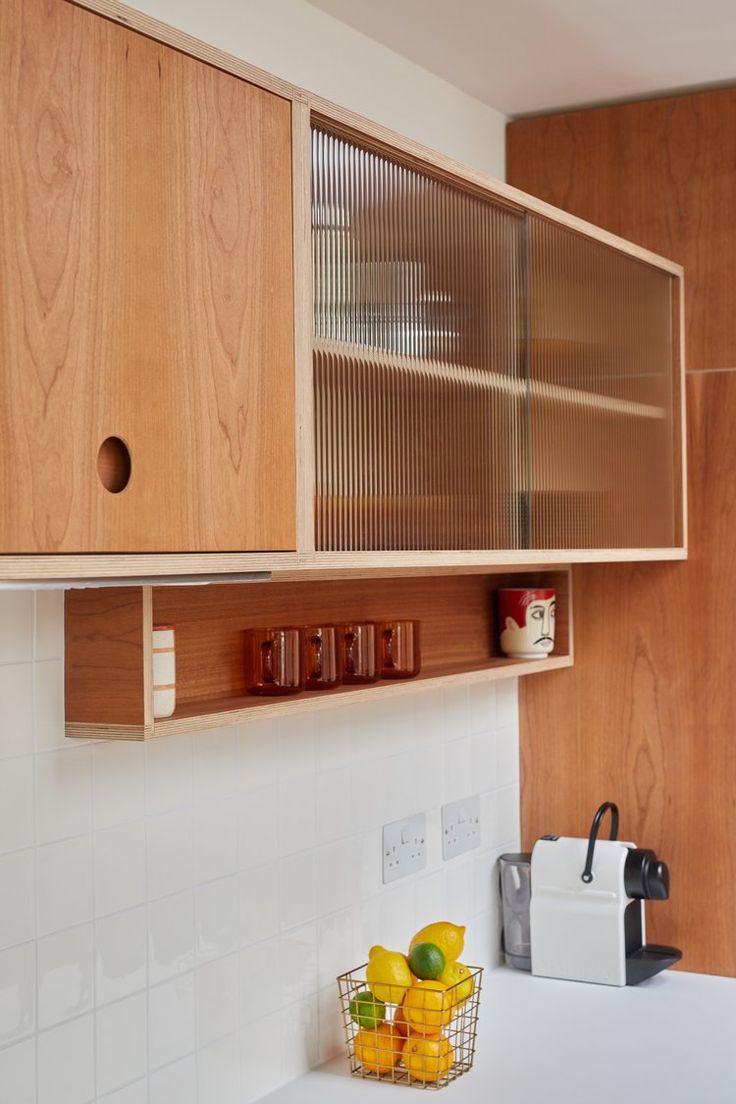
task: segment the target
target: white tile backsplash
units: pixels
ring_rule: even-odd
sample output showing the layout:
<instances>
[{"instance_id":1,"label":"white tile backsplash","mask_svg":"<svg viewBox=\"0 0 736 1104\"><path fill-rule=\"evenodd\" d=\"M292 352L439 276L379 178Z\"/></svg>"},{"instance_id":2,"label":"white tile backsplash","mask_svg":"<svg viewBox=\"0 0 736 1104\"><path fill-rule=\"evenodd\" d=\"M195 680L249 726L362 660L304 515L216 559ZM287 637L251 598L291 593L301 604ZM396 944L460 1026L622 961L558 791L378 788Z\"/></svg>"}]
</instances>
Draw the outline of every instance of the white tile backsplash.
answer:
<instances>
[{"instance_id":1,"label":"white tile backsplash","mask_svg":"<svg viewBox=\"0 0 736 1104\"><path fill-rule=\"evenodd\" d=\"M327 712L142 743L66 740L63 735L62 599L57 593L40 592L34 597L0 594L0 699L5 705L0 732L0 1104L248 1104L342 1047L334 979L337 973L363 962L372 943L403 947L418 926L447 915L467 923L465 960L492 961L497 954L498 914L494 865L499 852L519 848L518 720L515 682L425 690L391 699L342 704ZM381 830L383 823L420 811L427 813L427 869L387 888L381 882ZM447 864L441 860L440 807L446 800L481 793L482 848Z\"/></svg>"}]
</instances>

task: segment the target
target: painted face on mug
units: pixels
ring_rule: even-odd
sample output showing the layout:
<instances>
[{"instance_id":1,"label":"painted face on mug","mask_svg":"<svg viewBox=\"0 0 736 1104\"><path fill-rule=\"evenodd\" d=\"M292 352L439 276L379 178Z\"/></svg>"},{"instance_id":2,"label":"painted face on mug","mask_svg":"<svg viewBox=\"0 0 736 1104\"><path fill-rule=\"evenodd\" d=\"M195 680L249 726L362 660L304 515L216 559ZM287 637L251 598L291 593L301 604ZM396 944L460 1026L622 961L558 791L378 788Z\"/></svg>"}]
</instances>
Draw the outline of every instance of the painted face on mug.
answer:
<instances>
[{"instance_id":1,"label":"painted face on mug","mask_svg":"<svg viewBox=\"0 0 736 1104\"><path fill-rule=\"evenodd\" d=\"M523 656L548 655L554 648L555 597L547 599L533 598L526 607L526 623L520 626L512 616L505 617L505 626L501 634L501 648L506 654Z\"/></svg>"}]
</instances>

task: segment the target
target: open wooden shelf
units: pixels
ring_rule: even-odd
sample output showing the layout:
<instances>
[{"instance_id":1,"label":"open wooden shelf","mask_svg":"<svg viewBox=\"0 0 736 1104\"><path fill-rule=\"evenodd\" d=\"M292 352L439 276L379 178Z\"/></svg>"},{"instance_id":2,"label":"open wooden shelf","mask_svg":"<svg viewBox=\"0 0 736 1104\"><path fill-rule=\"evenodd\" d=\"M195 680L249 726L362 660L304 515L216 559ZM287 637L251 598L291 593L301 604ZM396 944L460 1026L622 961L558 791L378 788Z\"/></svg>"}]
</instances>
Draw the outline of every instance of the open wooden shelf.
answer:
<instances>
[{"instance_id":1,"label":"open wooden shelf","mask_svg":"<svg viewBox=\"0 0 736 1104\"><path fill-rule=\"evenodd\" d=\"M570 570L564 567L546 570L524 568L486 574L210 585L191 587L143 587L68 591L65 600L66 654L65 658L66 730L68 737L141 739L209 729L265 717L325 709L335 705L416 691L430 683L437 686L515 677L573 664ZM265 699L243 693L244 630L253 627L340 623L349 620L385 620L394 618L419 620L421 624L422 671L415 680L380 680L377 684ZM557 592L556 650L549 658L531 661L510 660L499 653L495 590L506 585L554 586ZM172 624L176 627L177 709L171 718L154 721L151 710L151 626L156 623Z\"/></svg>"}]
</instances>

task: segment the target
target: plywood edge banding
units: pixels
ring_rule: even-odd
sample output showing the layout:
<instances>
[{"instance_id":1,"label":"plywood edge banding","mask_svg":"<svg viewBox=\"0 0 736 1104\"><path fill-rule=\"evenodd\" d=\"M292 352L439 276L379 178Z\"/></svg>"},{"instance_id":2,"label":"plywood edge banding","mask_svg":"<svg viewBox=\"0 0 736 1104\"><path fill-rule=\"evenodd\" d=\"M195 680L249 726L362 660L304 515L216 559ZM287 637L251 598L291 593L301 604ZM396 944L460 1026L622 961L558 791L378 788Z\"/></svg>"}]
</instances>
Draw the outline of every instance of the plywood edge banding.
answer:
<instances>
[{"instance_id":1,"label":"plywood edge banding","mask_svg":"<svg viewBox=\"0 0 736 1104\"><path fill-rule=\"evenodd\" d=\"M318 712L380 698L392 697L407 693L416 693L435 687L476 684L555 670L573 666L573 658L569 655L554 656L534 661L507 660L483 670L432 676L394 682L383 682L361 689L329 691L310 697L302 696L271 700L259 699L256 708L252 705L230 709L225 708L188 717L173 718L154 722L152 737L157 737L210 730L272 717L309 712Z\"/></svg>"},{"instance_id":2,"label":"plywood edge banding","mask_svg":"<svg viewBox=\"0 0 736 1104\"><path fill-rule=\"evenodd\" d=\"M143 740L149 738L153 735L152 727L144 725L111 725L77 722L67 722L65 726L65 734L67 738L89 739L93 740L102 739L137 740Z\"/></svg>"}]
</instances>

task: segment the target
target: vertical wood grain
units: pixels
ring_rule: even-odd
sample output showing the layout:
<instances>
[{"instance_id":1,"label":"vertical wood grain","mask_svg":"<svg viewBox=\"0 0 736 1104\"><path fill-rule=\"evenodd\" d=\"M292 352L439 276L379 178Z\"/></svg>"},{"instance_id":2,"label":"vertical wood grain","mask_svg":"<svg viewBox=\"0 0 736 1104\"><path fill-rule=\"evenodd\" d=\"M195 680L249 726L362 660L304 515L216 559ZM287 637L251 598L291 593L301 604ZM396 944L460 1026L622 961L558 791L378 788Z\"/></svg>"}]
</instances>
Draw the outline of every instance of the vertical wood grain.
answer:
<instances>
[{"instance_id":1,"label":"vertical wood grain","mask_svg":"<svg viewBox=\"0 0 736 1104\"><path fill-rule=\"evenodd\" d=\"M736 913L736 838L732 830L736 808L736 681L733 677L734 645L728 614L736 599L736 371L707 371L736 365L736 325L733 298L736 172L729 152L736 133L736 94L731 90L517 122L509 126L509 182L685 263L687 357L690 368L685 385L688 411L689 560L682 564L600 565L575 567L576 668L521 682L522 831L527 847L541 833L583 834L599 801L612 798L622 806L622 835L659 851L672 867L672 900L648 905L649 939L682 946L684 969L736 976L733 918Z\"/></svg>"},{"instance_id":2,"label":"vertical wood grain","mask_svg":"<svg viewBox=\"0 0 736 1104\"><path fill-rule=\"evenodd\" d=\"M295 548L295 489L291 147L290 102L61 0L6 0L0 7L1 332L0 445L0 552L220 551ZM132 456L132 476L127 489L115 496L104 490L96 474L97 449L109 434L123 438Z\"/></svg>"}]
</instances>

